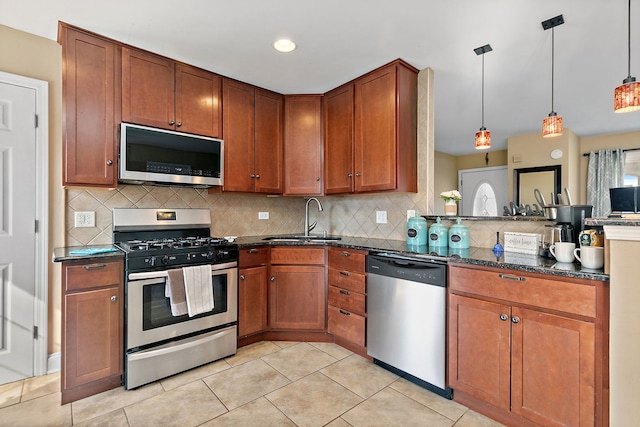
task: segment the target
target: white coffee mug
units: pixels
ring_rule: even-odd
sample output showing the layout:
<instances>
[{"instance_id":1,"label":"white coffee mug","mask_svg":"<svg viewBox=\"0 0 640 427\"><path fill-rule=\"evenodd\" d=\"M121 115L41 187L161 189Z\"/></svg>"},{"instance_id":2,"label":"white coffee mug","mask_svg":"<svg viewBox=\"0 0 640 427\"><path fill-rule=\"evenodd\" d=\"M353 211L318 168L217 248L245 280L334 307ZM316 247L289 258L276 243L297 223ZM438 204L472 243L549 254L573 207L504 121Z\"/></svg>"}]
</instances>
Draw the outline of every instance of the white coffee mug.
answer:
<instances>
[{"instance_id":1,"label":"white coffee mug","mask_svg":"<svg viewBox=\"0 0 640 427\"><path fill-rule=\"evenodd\" d=\"M551 254L555 257L558 262L565 263L570 263L574 261L574 257L575 243L567 242L556 242L549 247Z\"/></svg>"},{"instance_id":2,"label":"white coffee mug","mask_svg":"<svg viewBox=\"0 0 640 427\"><path fill-rule=\"evenodd\" d=\"M601 269L604 264L604 247L588 246L582 246L575 249L574 252L575 257L579 260L583 267L591 269Z\"/></svg>"}]
</instances>

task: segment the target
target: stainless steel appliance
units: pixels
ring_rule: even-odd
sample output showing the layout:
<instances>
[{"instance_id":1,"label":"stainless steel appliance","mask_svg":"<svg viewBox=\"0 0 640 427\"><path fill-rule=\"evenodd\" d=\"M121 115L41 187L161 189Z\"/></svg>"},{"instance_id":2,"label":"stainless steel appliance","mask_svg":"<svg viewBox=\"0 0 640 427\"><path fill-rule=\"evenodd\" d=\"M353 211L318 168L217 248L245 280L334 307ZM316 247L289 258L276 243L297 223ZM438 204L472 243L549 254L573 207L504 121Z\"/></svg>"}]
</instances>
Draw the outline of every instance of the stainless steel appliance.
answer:
<instances>
[{"instance_id":1,"label":"stainless steel appliance","mask_svg":"<svg viewBox=\"0 0 640 427\"><path fill-rule=\"evenodd\" d=\"M222 239L210 237L210 211L206 209L113 209L113 241L125 254L125 360L124 384L126 389L135 388L148 383L233 354L237 351L238 252L237 245ZM198 265L211 265L214 306L213 310L190 317L188 314L173 316L168 297L164 296L169 270Z\"/></svg>"},{"instance_id":2,"label":"stainless steel appliance","mask_svg":"<svg viewBox=\"0 0 640 427\"><path fill-rule=\"evenodd\" d=\"M224 165L224 142L219 139L171 131L126 123L122 123L120 130L119 182L140 184L149 182L154 183L202 187L218 186L223 185Z\"/></svg>"},{"instance_id":3,"label":"stainless steel appliance","mask_svg":"<svg viewBox=\"0 0 640 427\"><path fill-rule=\"evenodd\" d=\"M373 358L375 363L397 373L430 390L447 398L452 399L452 390L446 386L445 377L446 351L446 264L435 260L419 260L384 253L367 256L368 283L367 288L367 353Z\"/></svg>"}]
</instances>

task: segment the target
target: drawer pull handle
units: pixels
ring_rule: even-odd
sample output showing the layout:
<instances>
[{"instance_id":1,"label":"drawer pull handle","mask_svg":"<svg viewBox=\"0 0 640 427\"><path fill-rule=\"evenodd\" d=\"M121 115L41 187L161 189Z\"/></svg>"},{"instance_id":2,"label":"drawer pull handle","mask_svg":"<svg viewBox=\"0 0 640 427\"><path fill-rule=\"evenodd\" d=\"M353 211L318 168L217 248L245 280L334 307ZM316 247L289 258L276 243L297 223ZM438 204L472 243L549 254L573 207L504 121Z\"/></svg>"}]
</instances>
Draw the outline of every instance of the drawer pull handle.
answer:
<instances>
[{"instance_id":1,"label":"drawer pull handle","mask_svg":"<svg viewBox=\"0 0 640 427\"><path fill-rule=\"evenodd\" d=\"M509 317L508 316L507 314L501 314L500 316L500 320L503 321L507 321Z\"/></svg>"},{"instance_id":2,"label":"drawer pull handle","mask_svg":"<svg viewBox=\"0 0 640 427\"><path fill-rule=\"evenodd\" d=\"M349 257L351 254L347 252L341 252L340 255L345 257Z\"/></svg>"},{"instance_id":3,"label":"drawer pull handle","mask_svg":"<svg viewBox=\"0 0 640 427\"><path fill-rule=\"evenodd\" d=\"M111 296L110 300L112 301L110 302L116 302L117 300L117 296Z\"/></svg>"},{"instance_id":4,"label":"drawer pull handle","mask_svg":"<svg viewBox=\"0 0 640 427\"><path fill-rule=\"evenodd\" d=\"M524 277L516 276L505 274L499 274L499 277L503 279L511 280L516 281L524 281L527 279Z\"/></svg>"},{"instance_id":5,"label":"drawer pull handle","mask_svg":"<svg viewBox=\"0 0 640 427\"><path fill-rule=\"evenodd\" d=\"M511 319L512 323L516 324L520 322L520 318L516 316L515 316Z\"/></svg>"},{"instance_id":6,"label":"drawer pull handle","mask_svg":"<svg viewBox=\"0 0 640 427\"><path fill-rule=\"evenodd\" d=\"M348 277L350 276L350 273L345 271L340 271L340 274Z\"/></svg>"},{"instance_id":7,"label":"drawer pull handle","mask_svg":"<svg viewBox=\"0 0 640 427\"><path fill-rule=\"evenodd\" d=\"M92 264L88 265L83 265L83 267L85 270L89 270L106 268L108 266L105 264Z\"/></svg>"},{"instance_id":8,"label":"drawer pull handle","mask_svg":"<svg viewBox=\"0 0 640 427\"><path fill-rule=\"evenodd\" d=\"M345 290L341 290L343 289L339 290L340 294L347 295L347 296L350 295L350 292Z\"/></svg>"},{"instance_id":9,"label":"drawer pull handle","mask_svg":"<svg viewBox=\"0 0 640 427\"><path fill-rule=\"evenodd\" d=\"M252 248L247 251L248 254L255 254L260 252L260 250L255 248Z\"/></svg>"},{"instance_id":10,"label":"drawer pull handle","mask_svg":"<svg viewBox=\"0 0 640 427\"><path fill-rule=\"evenodd\" d=\"M342 315L349 316L351 315L351 313L344 311L340 309L339 311Z\"/></svg>"}]
</instances>

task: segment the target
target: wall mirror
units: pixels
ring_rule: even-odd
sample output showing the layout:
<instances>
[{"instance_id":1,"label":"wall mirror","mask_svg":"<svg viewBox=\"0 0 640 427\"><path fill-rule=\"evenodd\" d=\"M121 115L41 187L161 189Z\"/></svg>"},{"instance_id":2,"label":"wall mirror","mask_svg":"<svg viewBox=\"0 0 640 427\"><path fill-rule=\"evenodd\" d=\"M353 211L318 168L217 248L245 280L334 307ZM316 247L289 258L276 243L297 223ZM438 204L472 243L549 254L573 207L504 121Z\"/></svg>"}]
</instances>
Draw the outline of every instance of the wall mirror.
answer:
<instances>
[{"instance_id":1,"label":"wall mirror","mask_svg":"<svg viewBox=\"0 0 640 427\"><path fill-rule=\"evenodd\" d=\"M532 208L534 204L540 205L535 198L534 189L539 189L547 205L553 204L552 194L556 195L561 192L561 165L514 169L514 199L518 205L530 205Z\"/></svg>"}]
</instances>

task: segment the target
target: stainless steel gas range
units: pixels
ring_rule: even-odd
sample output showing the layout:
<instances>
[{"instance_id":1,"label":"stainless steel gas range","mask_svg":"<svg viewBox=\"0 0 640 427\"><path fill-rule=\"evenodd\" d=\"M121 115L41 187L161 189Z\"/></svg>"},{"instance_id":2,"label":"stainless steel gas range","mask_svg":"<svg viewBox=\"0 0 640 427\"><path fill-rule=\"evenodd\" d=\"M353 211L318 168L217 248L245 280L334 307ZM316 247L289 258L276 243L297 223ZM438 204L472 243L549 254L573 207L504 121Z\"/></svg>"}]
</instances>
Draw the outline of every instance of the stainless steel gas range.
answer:
<instances>
[{"instance_id":1,"label":"stainless steel gas range","mask_svg":"<svg viewBox=\"0 0 640 427\"><path fill-rule=\"evenodd\" d=\"M151 382L233 354L237 351L238 246L223 239L210 237L210 211L206 209L113 209L113 241L125 254L125 364L124 383L126 389L132 389ZM168 296L169 276L183 273L199 268L201 272L204 265L211 268L211 284L208 283L208 275L203 275L206 294L211 296L213 309L197 314L172 311L172 301ZM212 287L212 296L207 290Z\"/></svg>"}]
</instances>

